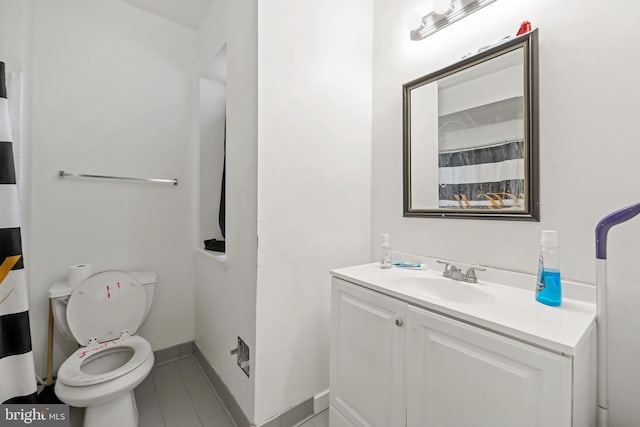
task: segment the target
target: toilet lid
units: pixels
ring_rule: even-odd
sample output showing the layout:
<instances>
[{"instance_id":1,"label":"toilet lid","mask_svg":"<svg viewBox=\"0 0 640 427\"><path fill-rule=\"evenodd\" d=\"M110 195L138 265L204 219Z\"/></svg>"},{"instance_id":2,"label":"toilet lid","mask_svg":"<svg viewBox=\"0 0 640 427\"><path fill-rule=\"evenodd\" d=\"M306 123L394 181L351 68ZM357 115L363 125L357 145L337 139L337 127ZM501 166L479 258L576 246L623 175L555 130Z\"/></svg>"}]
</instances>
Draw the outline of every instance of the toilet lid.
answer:
<instances>
[{"instance_id":1,"label":"toilet lid","mask_svg":"<svg viewBox=\"0 0 640 427\"><path fill-rule=\"evenodd\" d=\"M70 297L67 308L67 319L71 332L79 344L86 346L90 341L96 339L99 343L118 339L123 331L131 335L135 334L143 319L146 303L146 295L142 284L134 277L126 272L118 271L105 271L90 276L78 285L73 291Z\"/></svg>"}]
</instances>

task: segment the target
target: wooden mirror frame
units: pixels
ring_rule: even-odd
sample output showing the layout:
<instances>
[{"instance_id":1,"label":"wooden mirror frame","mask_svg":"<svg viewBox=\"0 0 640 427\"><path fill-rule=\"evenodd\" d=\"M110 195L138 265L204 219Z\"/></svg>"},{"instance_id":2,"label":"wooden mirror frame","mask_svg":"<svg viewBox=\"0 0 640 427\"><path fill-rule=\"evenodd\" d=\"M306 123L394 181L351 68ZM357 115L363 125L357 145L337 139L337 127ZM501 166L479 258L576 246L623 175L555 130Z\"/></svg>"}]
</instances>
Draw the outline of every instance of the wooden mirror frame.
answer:
<instances>
[{"instance_id":1,"label":"wooden mirror frame","mask_svg":"<svg viewBox=\"0 0 640 427\"><path fill-rule=\"evenodd\" d=\"M538 85L538 61L537 30L534 30L437 71L403 84L403 217L414 217L463 218L539 221L539 140ZM522 47L524 51L524 121L525 187L524 209L519 211L494 209L454 209L448 208L426 209L412 208L411 200L411 90L492 59Z\"/></svg>"}]
</instances>

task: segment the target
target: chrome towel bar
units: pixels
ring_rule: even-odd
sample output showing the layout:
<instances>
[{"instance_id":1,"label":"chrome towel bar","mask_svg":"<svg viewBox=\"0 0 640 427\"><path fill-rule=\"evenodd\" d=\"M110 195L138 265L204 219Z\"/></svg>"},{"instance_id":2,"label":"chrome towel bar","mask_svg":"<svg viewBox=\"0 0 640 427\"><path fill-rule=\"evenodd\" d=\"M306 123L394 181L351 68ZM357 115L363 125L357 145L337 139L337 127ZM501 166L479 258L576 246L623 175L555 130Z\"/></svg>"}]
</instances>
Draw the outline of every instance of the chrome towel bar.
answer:
<instances>
[{"instance_id":1,"label":"chrome towel bar","mask_svg":"<svg viewBox=\"0 0 640 427\"><path fill-rule=\"evenodd\" d=\"M58 171L58 176L61 180L66 177L79 178L105 179L112 180L120 180L138 182L163 183L167 183L172 184L177 187L178 183L178 179L174 178L174 179L149 178L127 177L113 176L90 174L85 174L73 173L62 170Z\"/></svg>"}]
</instances>

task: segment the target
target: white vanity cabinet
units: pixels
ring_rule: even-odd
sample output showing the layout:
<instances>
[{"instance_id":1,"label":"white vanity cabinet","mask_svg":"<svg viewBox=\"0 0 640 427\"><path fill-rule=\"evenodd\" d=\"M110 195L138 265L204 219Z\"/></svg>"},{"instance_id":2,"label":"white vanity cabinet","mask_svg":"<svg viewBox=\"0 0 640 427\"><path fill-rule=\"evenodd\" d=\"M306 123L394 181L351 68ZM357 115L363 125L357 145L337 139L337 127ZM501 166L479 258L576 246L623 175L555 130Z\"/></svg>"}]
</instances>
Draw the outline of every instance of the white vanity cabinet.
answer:
<instances>
[{"instance_id":1,"label":"white vanity cabinet","mask_svg":"<svg viewBox=\"0 0 640 427\"><path fill-rule=\"evenodd\" d=\"M330 359L330 418L332 427L361 426L371 426L388 427L405 425L405 344L406 336L403 324L407 307L406 303L334 278L332 294L331 350Z\"/></svg>"},{"instance_id":2,"label":"white vanity cabinet","mask_svg":"<svg viewBox=\"0 0 640 427\"><path fill-rule=\"evenodd\" d=\"M571 425L572 393L572 359L452 319L410 306L408 310L407 323L406 369L407 377L407 426L468 427L565 427Z\"/></svg>"},{"instance_id":3,"label":"white vanity cabinet","mask_svg":"<svg viewBox=\"0 0 640 427\"><path fill-rule=\"evenodd\" d=\"M575 355L568 355L546 349L473 324L418 307L412 303L333 277L330 370L330 427L585 427L594 425L595 403L590 407L593 397L590 374L593 365L591 356L592 332Z\"/></svg>"}]
</instances>

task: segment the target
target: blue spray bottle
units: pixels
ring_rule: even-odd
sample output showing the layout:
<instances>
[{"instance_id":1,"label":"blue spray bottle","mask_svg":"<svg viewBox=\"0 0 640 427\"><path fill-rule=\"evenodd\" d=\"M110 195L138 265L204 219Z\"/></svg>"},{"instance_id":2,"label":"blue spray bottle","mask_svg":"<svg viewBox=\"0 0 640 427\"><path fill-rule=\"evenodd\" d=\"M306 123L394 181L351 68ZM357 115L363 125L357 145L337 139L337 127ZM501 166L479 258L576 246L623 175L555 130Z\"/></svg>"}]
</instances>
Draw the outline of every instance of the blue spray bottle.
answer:
<instances>
[{"instance_id":1,"label":"blue spray bottle","mask_svg":"<svg viewBox=\"0 0 640 427\"><path fill-rule=\"evenodd\" d=\"M536 299L537 301L550 306L557 306L561 305L562 297L560 272L559 257L559 245L557 232L550 230L543 230L540 242L540 252L536 291Z\"/></svg>"}]
</instances>

